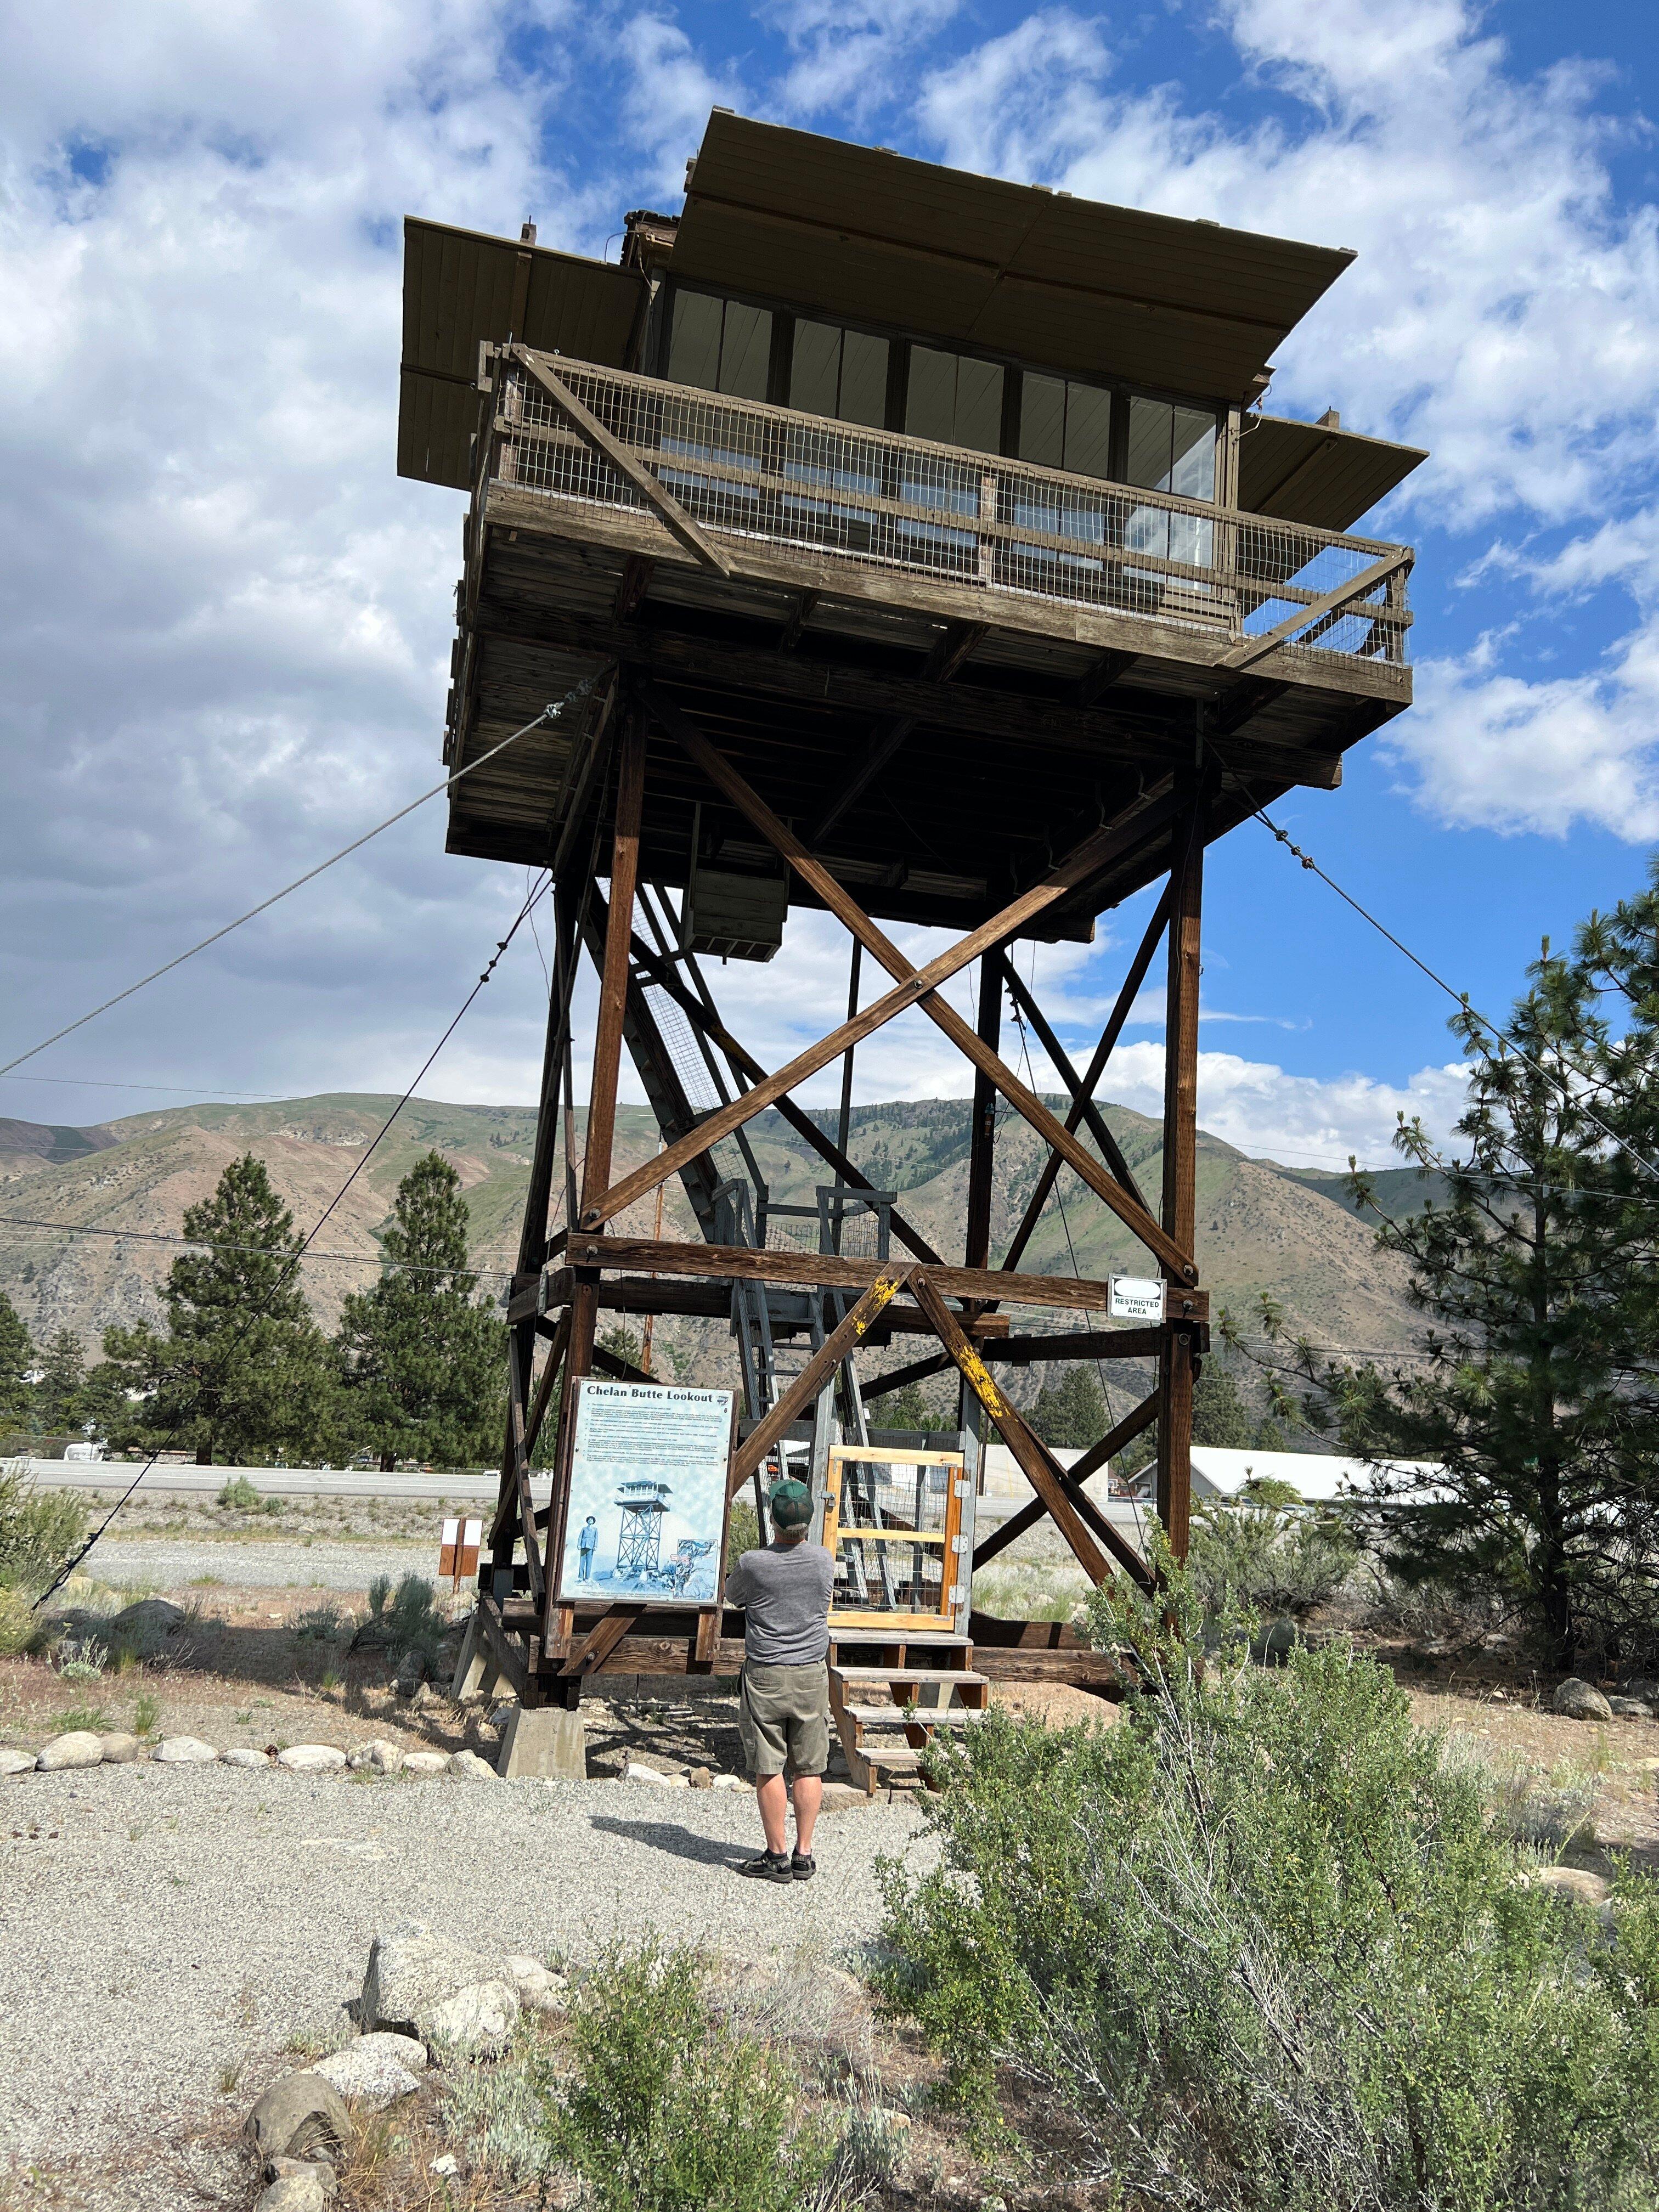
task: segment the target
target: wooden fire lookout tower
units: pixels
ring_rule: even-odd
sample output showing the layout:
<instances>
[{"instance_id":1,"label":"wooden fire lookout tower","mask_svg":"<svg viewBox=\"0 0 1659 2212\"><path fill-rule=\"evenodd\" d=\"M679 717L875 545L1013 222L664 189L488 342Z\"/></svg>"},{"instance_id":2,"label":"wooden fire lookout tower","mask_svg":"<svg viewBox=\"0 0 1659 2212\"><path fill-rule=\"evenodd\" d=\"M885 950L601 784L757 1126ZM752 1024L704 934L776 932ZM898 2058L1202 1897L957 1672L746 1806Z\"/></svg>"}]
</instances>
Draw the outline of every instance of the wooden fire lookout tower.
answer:
<instances>
[{"instance_id":1,"label":"wooden fire lookout tower","mask_svg":"<svg viewBox=\"0 0 1659 2212\"><path fill-rule=\"evenodd\" d=\"M501 1492L480 1573L479 1621L492 1661L527 1703L571 1704L598 1667L725 1668L733 1654L719 1614L560 1601L556 1577L571 1450L561 1435L548 1497L529 1462L556 1378L630 1372L594 1343L602 1315L677 1313L731 1322L744 1375L732 1494L796 1443L851 1579L836 1705L845 1735L864 1680L968 1687L1040 1635L973 1612L971 1570L1046 1512L1092 1577L1146 1571L1082 1482L1156 1420L1159 1512L1177 1554L1187 1543L1192 1392L1209 1318L1194 1250L1195 1085L1204 850L1289 787L1336 787L1345 750L1409 705L1407 550L1349 533L1424 456L1412 449L1262 412L1271 354L1346 267L1350 254L948 170L714 111L679 214L630 214L617 264L410 219L407 225L398 471L468 493L444 759L459 772L583 681L592 690L452 790L449 850L553 870L557 934L535 1158L510 1308L511 1403ZM860 1167L793 1095L901 1012L919 1007L973 1066L972 1142L963 1249L937 1252ZM850 933L854 977L848 1013L787 1066L768 1070L721 1019L702 957L769 958L799 907L828 910ZM1087 1068L1074 1069L1008 955L1018 939L1088 940L1099 914L1161 878L1164 890ZM1027 1428L994 1379L1021 1363L1101 1356L1156 1360L1156 1389L1066 1474ZM1059 1176L1079 1179L1144 1244L1162 1316L1113 1328L1108 1285L1022 1273L1020 1262ZM1094 1102L1125 1019L1166 938L1167 1036L1162 1189L1142 1190ZM744 1127L770 1107L824 1163L816 1250L772 1208ZM963 1425L955 1454L898 1449L866 1418L895 1382L955 1368ZM990 1249L997 1102L1036 1131L1048 1162L1012 1243ZM972 1550L973 1455L994 1431L1030 1480L1031 1505ZM1072 1094L1058 1116L1014 1074L999 1049L1003 995L1011 992ZM600 979L585 1152L573 1146L571 993L584 954ZM661 1130L656 1158L622 1173L613 1161L620 1055L626 1048ZM636 1233L668 1178L684 1186L702 1242ZM882 925L946 929L950 947L918 971ZM861 1382L853 1354L899 1336L917 1356ZM975 966L978 1020L965 1021L939 987ZM860 958L885 982L860 999Z\"/></svg>"}]
</instances>

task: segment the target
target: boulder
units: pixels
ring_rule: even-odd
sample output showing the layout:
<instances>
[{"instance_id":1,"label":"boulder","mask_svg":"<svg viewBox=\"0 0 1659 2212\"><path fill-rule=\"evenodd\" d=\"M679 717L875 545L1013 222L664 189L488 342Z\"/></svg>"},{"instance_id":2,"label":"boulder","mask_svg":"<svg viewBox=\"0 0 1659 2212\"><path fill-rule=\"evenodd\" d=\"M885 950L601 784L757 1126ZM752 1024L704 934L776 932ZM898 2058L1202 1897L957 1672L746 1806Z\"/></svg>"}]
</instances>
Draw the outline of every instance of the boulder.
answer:
<instances>
[{"instance_id":1,"label":"boulder","mask_svg":"<svg viewBox=\"0 0 1659 2212\"><path fill-rule=\"evenodd\" d=\"M1285 1616L1275 1620L1261 1629L1250 1644L1250 1656L1257 1663L1271 1666L1283 1665L1300 1639L1300 1632L1294 1619Z\"/></svg>"},{"instance_id":2,"label":"boulder","mask_svg":"<svg viewBox=\"0 0 1659 2212\"><path fill-rule=\"evenodd\" d=\"M348 1753L347 1765L354 1771L368 1771L381 1774L394 1774L400 1771L404 1764L404 1753L398 1746L386 1739L372 1739Z\"/></svg>"},{"instance_id":3,"label":"boulder","mask_svg":"<svg viewBox=\"0 0 1659 2212\"><path fill-rule=\"evenodd\" d=\"M644 1782L664 1787L689 1787L688 1778L684 1774L672 1774L635 1760L629 1760L625 1768L623 1779L632 1782Z\"/></svg>"},{"instance_id":4,"label":"boulder","mask_svg":"<svg viewBox=\"0 0 1659 2212\"><path fill-rule=\"evenodd\" d=\"M517 1993L497 1961L434 1932L423 1923L410 1923L374 1938L359 2008L364 2031L386 2030L470 2054L497 2047L510 2033L520 2009Z\"/></svg>"},{"instance_id":5,"label":"boulder","mask_svg":"<svg viewBox=\"0 0 1659 2212\"><path fill-rule=\"evenodd\" d=\"M319 1744L302 1744L289 1747L277 1753L276 1765L289 1771L306 1772L328 1772L340 1771L347 1765L346 1754L336 1747Z\"/></svg>"},{"instance_id":6,"label":"boulder","mask_svg":"<svg viewBox=\"0 0 1659 2212\"><path fill-rule=\"evenodd\" d=\"M691 1768L689 1777L690 1786L694 1790L712 1790L714 1780L712 1771L704 1765Z\"/></svg>"},{"instance_id":7,"label":"boulder","mask_svg":"<svg viewBox=\"0 0 1659 2212\"><path fill-rule=\"evenodd\" d=\"M214 1747L198 1739L188 1735L164 1738L150 1754L155 1763L184 1765L211 1763L217 1760L219 1754Z\"/></svg>"},{"instance_id":8,"label":"boulder","mask_svg":"<svg viewBox=\"0 0 1659 2212\"><path fill-rule=\"evenodd\" d=\"M1559 1685L1551 1699L1549 1710L1556 1715L1579 1721L1609 1720L1613 1717L1607 1698L1595 1686L1577 1677L1569 1677Z\"/></svg>"},{"instance_id":9,"label":"boulder","mask_svg":"<svg viewBox=\"0 0 1659 2212\"><path fill-rule=\"evenodd\" d=\"M1586 1869L1556 1865L1533 1871L1527 1876L1528 1886L1542 1887L1596 1909L1607 1905L1611 1893L1611 1885L1607 1878Z\"/></svg>"},{"instance_id":10,"label":"boulder","mask_svg":"<svg viewBox=\"0 0 1659 2212\"><path fill-rule=\"evenodd\" d=\"M287 2179L314 2181L320 2184L326 2197L331 2198L337 2189L337 2177L332 2165L325 2160L301 2160L279 2156L266 2160L263 2171L263 2179L268 2184Z\"/></svg>"},{"instance_id":11,"label":"boulder","mask_svg":"<svg viewBox=\"0 0 1659 2212\"><path fill-rule=\"evenodd\" d=\"M266 2187L257 2200L254 2212L327 2212L331 2196L319 2175L304 2161L284 2161L292 2165L305 2166L306 2171L286 2173Z\"/></svg>"},{"instance_id":12,"label":"boulder","mask_svg":"<svg viewBox=\"0 0 1659 2212\"><path fill-rule=\"evenodd\" d=\"M94 1767L101 1763L103 1755L100 1738L92 1731L76 1730L57 1736L41 1750L35 1763L40 1771L50 1771Z\"/></svg>"},{"instance_id":13,"label":"boulder","mask_svg":"<svg viewBox=\"0 0 1659 2212\"><path fill-rule=\"evenodd\" d=\"M1620 1694L1638 1699L1659 1709L1659 1677L1635 1676L1620 1685Z\"/></svg>"},{"instance_id":14,"label":"boulder","mask_svg":"<svg viewBox=\"0 0 1659 2212\"><path fill-rule=\"evenodd\" d=\"M1613 1694L1607 1698L1610 1711L1613 1717L1637 1720L1651 1720L1654 1717L1654 1707L1647 1700L1626 1695Z\"/></svg>"},{"instance_id":15,"label":"boulder","mask_svg":"<svg viewBox=\"0 0 1659 2212\"><path fill-rule=\"evenodd\" d=\"M330 2081L313 2071L304 2070L287 2075L263 2094L251 2112L244 2128L263 2160L303 2159L314 2153L331 2158L343 2153L352 2139L352 2122L343 2100Z\"/></svg>"},{"instance_id":16,"label":"boulder","mask_svg":"<svg viewBox=\"0 0 1659 2212\"><path fill-rule=\"evenodd\" d=\"M448 1754L434 1752L415 1752L404 1753L402 1766L404 1771L413 1774L431 1775L445 1771L449 1765Z\"/></svg>"},{"instance_id":17,"label":"boulder","mask_svg":"<svg viewBox=\"0 0 1659 2212\"><path fill-rule=\"evenodd\" d=\"M510 1955L504 1963L515 1987L521 2004L526 2008L557 2015L566 2011L568 1985L568 1978L548 1968L542 1961L527 1955Z\"/></svg>"},{"instance_id":18,"label":"boulder","mask_svg":"<svg viewBox=\"0 0 1659 2212\"><path fill-rule=\"evenodd\" d=\"M180 1651L191 1617L181 1608L162 1598L151 1597L134 1601L103 1626L103 1636L112 1652L143 1660Z\"/></svg>"},{"instance_id":19,"label":"boulder","mask_svg":"<svg viewBox=\"0 0 1659 2212\"><path fill-rule=\"evenodd\" d=\"M493 1782L500 1778L494 1767L477 1753L470 1749L461 1749L450 1755L447 1764L448 1771L460 1778L473 1782L485 1781Z\"/></svg>"},{"instance_id":20,"label":"boulder","mask_svg":"<svg viewBox=\"0 0 1659 2212\"><path fill-rule=\"evenodd\" d=\"M130 1733L114 1732L102 1735L100 1739L103 1762L108 1764L124 1764L135 1762L142 1756L143 1747L138 1737Z\"/></svg>"},{"instance_id":21,"label":"boulder","mask_svg":"<svg viewBox=\"0 0 1659 2212\"><path fill-rule=\"evenodd\" d=\"M427 2068L428 2053L422 2042L398 2034L380 2032L362 2036L342 2050L315 2063L311 2069L331 2084L347 2101L378 2111L418 2089L418 2075Z\"/></svg>"},{"instance_id":22,"label":"boulder","mask_svg":"<svg viewBox=\"0 0 1659 2212\"><path fill-rule=\"evenodd\" d=\"M221 1763L237 1769L264 1769L270 1765L270 1754L258 1749L245 1747L234 1747L227 1749L220 1754Z\"/></svg>"},{"instance_id":23,"label":"boulder","mask_svg":"<svg viewBox=\"0 0 1659 2212\"><path fill-rule=\"evenodd\" d=\"M712 1786L714 1790L722 1791L745 1790L751 1787L742 1777L723 1773L714 1777Z\"/></svg>"},{"instance_id":24,"label":"boulder","mask_svg":"<svg viewBox=\"0 0 1659 2212\"><path fill-rule=\"evenodd\" d=\"M0 1748L0 1777L8 1777L33 1771L36 1765L36 1755L9 1747Z\"/></svg>"}]
</instances>

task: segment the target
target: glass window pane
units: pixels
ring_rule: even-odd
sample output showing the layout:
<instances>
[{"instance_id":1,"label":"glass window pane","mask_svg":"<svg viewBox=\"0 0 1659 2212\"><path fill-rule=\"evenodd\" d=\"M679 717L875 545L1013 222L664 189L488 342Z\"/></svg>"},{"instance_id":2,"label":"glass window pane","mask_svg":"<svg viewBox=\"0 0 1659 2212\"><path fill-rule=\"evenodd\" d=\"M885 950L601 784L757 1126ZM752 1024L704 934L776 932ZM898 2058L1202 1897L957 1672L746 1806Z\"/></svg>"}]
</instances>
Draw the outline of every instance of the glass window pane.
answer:
<instances>
[{"instance_id":1,"label":"glass window pane","mask_svg":"<svg viewBox=\"0 0 1659 2212\"><path fill-rule=\"evenodd\" d=\"M1166 403L1133 397L1129 401L1129 423L1126 472L1128 483L1155 489L1168 489L1170 470L1174 409Z\"/></svg>"},{"instance_id":2,"label":"glass window pane","mask_svg":"<svg viewBox=\"0 0 1659 2212\"><path fill-rule=\"evenodd\" d=\"M1209 501L1215 496L1216 423L1212 413L1179 407L1173 409L1173 454L1170 489L1185 497Z\"/></svg>"},{"instance_id":3,"label":"glass window pane","mask_svg":"<svg viewBox=\"0 0 1659 2212\"><path fill-rule=\"evenodd\" d=\"M955 442L956 388L957 360L955 355L913 343L910 348L905 423L907 434L946 443Z\"/></svg>"},{"instance_id":4,"label":"glass window pane","mask_svg":"<svg viewBox=\"0 0 1659 2212\"><path fill-rule=\"evenodd\" d=\"M962 356L957 364L956 422L952 442L969 449L994 453L1000 449L1004 378L1002 366Z\"/></svg>"},{"instance_id":5,"label":"glass window pane","mask_svg":"<svg viewBox=\"0 0 1659 2212\"><path fill-rule=\"evenodd\" d=\"M1021 459L1045 467L1066 467L1064 439L1066 391L1064 380L1027 370L1022 379L1018 453Z\"/></svg>"},{"instance_id":6,"label":"glass window pane","mask_svg":"<svg viewBox=\"0 0 1659 2212\"><path fill-rule=\"evenodd\" d=\"M668 380L713 390L717 386L723 302L716 296L679 289L675 293L667 372Z\"/></svg>"},{"instance_id":7,"label":"glass window pane","mask_svg":"<svg viewBox=\"0 0 1659 2212\"><path fill-rule=\"evenodd\" d=\"M718 389L725 393L763 402L767 397L771 338L771 311L748 307L729 300L726 304L724 337L721 348Z\"/></svg>"},{"instance_id":8,"label":"glass window pane","mask_svg":"<svg viewBox=\"0 0 1659 2212\"><path fill-rule=\"evenodd\" d=\"M1111 399L1109 392L1073 382L1067 387L1063 465L1066 471L1103 478L1110 476L1109 441Z\"/></svg>"},{"instance_id":9,"label":"glass window pane","mask_svg":"<svg viewBox=\"0 0 1659 2212\"><path fill-rule=\"evenodd\" d=\"M794 325L789 404L800 411L831 417L836 414L842 332L836 326L798 317Z\"/></svg>"},{"instance_id":10,"label":"glass window pane","mask_svg":"<svg viewBox=\"0 0 1659 2212\"><path fill-rule=\"evenodd\" d=\"M888 340L848 330L842 334L842 374L838 411L841 419L877 428L885 424L889 354Z\"/></svg>"}]
</instances>

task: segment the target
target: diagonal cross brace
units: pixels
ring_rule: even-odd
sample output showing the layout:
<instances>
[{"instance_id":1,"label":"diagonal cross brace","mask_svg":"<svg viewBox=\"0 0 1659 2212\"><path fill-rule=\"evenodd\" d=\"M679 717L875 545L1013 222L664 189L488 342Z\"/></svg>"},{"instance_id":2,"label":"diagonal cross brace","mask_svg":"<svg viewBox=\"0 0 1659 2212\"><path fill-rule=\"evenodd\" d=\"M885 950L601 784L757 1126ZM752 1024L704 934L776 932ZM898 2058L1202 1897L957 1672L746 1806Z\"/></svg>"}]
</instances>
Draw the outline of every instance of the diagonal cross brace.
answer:
<instances>
[{"instance_id":1,"label":"diagonal cross brace","mask_svg":"<svg viewBox=\"0 0 1659 2212\"><path fill-rule=\"evenodd\" d=\"M1103 853L1124 830L1104 828L1086 839L1043 881L922 971L915 968L680 710L657 686L642 684L641 696L651 711L725 796L758 830L896 981L898 988L859 1018L864 1023L880 1010L883 1021L910 1005L919 1005L1047 1143L1123 1221L1177 1281L1193 1283L1197 1271L1192 1258L1012 1072L937 990L938 985L982 952L996 949L1036 914L1076 890L1097 873ZM854 1023L837 1034L836 1057ZM615 1192L605 1194L606 1212L617 1210Z\"/></svg>"}]
</instances>

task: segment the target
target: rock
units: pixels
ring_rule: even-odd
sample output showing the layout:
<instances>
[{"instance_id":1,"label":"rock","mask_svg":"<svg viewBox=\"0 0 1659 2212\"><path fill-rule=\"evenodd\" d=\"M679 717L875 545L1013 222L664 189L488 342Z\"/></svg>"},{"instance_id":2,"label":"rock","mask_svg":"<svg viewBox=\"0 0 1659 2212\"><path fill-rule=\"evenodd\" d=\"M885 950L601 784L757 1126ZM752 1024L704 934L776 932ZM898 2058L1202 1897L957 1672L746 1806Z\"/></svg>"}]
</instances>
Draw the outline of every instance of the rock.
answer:
<instances>
[{"instance_id":1,"label":"rock","mask_svg":"<svg viewBox=\"0 0 1659 2212\"><path fill-rule=\"evenodd\" d=\"M821 1808L823 1813L835 1813L866 1808L872 1802L869 1793L847 1783L833 1782L823 1784Z\"/></svg>"},{"instance_id":2,"label":"rock","mask_svg":"<svg viewBox=\"0 0 1659 2212\"><path fill-rule=\"evenodd\" d=\"M305 2173L289 2173L270 2184L256 2201L255 2212L326 2212L330 2196L319 2175L308 2167ZM305 2162L288 2161L295 2165Z\"/></svg>"},{"instance_id":3,"label":"rock","mask_svg":"<svg viewBox=\"0 0 1659 2212\"><path fill-rule=\"evenodd\" d=\"M714 1790L746 1790L750 1785L739 1776L722 1773L714 1777L712 1786Z\"/></svg>"},{"instance_id":4,"label":"rock","mask_svg":"<svg viewBox=\"0 0 1659 2212\"><path fill-rule=\"evenodd\" d=\"M159 1742L150 1756L155 1763L182 1765L216 1762L219 1755L213 1746L190 1735L167 1738Z\"/></svg>"},{"instance_id":5,"label":"rock","mask_svg":"<svg viewBox=\"0 0 1659 2212\"><path fill-rule=\"evenodd\" d=\"M181 1608L163 1599L151 1596L131 1603L107 1622L104 1637L112 1650L123 1650L142 1658L160 1650L168 1640L180 1636L189 1625L189 1615Z\"/></svg>"},{"instance_id":6,"label":"rock","mask_svg":"<svg viewBox=\"0 0 1659 2212\"><path fill-rule=\"evenodd\" d=\"M1529 1886L1545 1888L1596 1909L1607 1904L1611 1894L1611 1885L1607 1878L1585 1869L1557 1865L1533 1871L1526 1877Z\"/></svg>"},{"instance_id":7,"label":"rock","mask_svg":"<svg viewBox=\"0 0 1659 2212\"><path fill-rule=\"evenodd\" d=\"M113 1732L100 1736L103 1764L132 1764L141 1757L143 1747L137 1736L129 1733Z\"/></svg>"},{"instance_id":8,"label":"rock","mask_svg":"<svg viewBox=\"0 0 1659 2212\"><path fill-rule=\"evenodd\" d=\"M1651 1720L1654 1717L1654 1708L1648 1701L1636 1697L1614 1694L1607 1698L1611 1713L1614 1717L1638 1720Z\"/></svg>"},{"instance_id":9,"label":"rock","mask_svg":"<svg viewBox=\"0 0 1659 2212\"><path fill-rule=\"evenodd\" d=\"M8 1777L33 1771L36 1765L36 1755L8 1747L0 1749L0 1777Z\"/></svg>"},{"instance_id":10,"label":"rock","mask_svg":"<svg viewBox=\"0 0 1659 2212\"><path fill-rule=\"evenodd\" d=\"M315 2063L311 2069L331 2084L349 2102L362 2104L378 2111L418 2089L418 2074L426 2069L428 2056L422 2043L398 2034L380 2032L361 2037L344 2049Z\"/></svg>"},{"instance_id":11,"label":"rock","mask_svg":"<svg viewBox=\"0 0 1659 2212\"><path fill-rule=\"evenodd\" d=\"M455 2057L474 2057L498 2051L506 2043L518 2021L521 2008L516 1990L505 1980L493 1979L469 1986L422 2015L428 2039L442 2051Z\"/></svg>"},{"instance_id":12,"label":"rock","mask_svg":"<svg viewBox=\"0 0 1659 2212\"><path fill-rule=\"evenodd\" d=\"M1613 1717L1607 1699L1600 1690L1581 1678L1569 1677L1559 1685L1551 1699L1550 1709L1556 1715L1580 1721L1608 1720Z\"/></svg>"},{"instance_id":13,"label":"rock","mask_svg":"<svg viewBox=\"0 0 1659 2212\"><path fill-rule=\"evenodd\" d=\"M518 2016L520 2003L515 1990L500 1976L506 1971L495 1960L433 1932L425 1923L411 1922L376 1937L372 1947L359 2010L365 2031L386 2030L468 2052L489 2048L505 2040Z\"/></svg>"},{"instance_id":14,"label":"rock","mask_svg":"<svg viewBox=\"0 0 1659 2212\"><path fill-rule=\"evenodd\" d=\"M447 1763L448 1771L460 1778L471 1781L495 1781L500 1778L492 1765L477 1753L469 1749L462 1749L450 1755Z\"/></svg>"},{"instance_id":15,"label":"rock","mask_svg":"<svg viewBox=\"0 0 1659 2212\"><path fill-rule=\"evenodd\" d=\"M386 1739L372 1739L349 1753L346 1764L354 1771L369 1771L382 1774L394 1774L402 1769L404 1756L401 1747Z\"/></svg>"},{"instance_id":16,"label":"rock","mask_svg":"<svg viewBox=\"0 0 1659 2212\"><path fill-rule=\"evenodd\" d=\"M706 1766L700 1765L691 1769L688 1778L690 1785L693 1790L712 1790L714 1780L712 1771Z\"/></svg>"},{"instance_id":17,"label":"rock","mask_svg":"<svg viewBox=\"0 0 1659 2212\"><path fill-rule=\"evenodd\" d=\"M449 1762L447 1754L434 1752L404 1753L402 1762L403 1771L409 1773L428 1775L442 1772L447 1768Z\"/></svg>"},{"instance_id":18,"label":"rock","mask_svg":"<svg viewBox=\"0 0 1659 2212\"><path fill-rule=\"evenodd\" d=\"M526 1955L509 1956L504 1962L524 2008L554 2014L561 2014L567 2009L568 1978L554 1972L539 1960Z\"/></svg>"},{"instance_id":19,"label":"rock","mask_svg":"<svg viewBox=\"0 0 1659 2212\"><path fill-rule=\"evenodd\" d=\"M264 2159L303 2159L314 2151L327 2156L343 2154L352 2139L352 2122L343 2099L331 2083L313 2071L306 2070L290 2074L274 2084L255 2102L244 2129Z\"/></svg>"},{"instance_id":20,"label":"rock","mask_svg":"<svg viewBox=\"0 0 1659 2212\"><path fill-rule=\"evenodd\" d=\"M346 1766L346 1754L336 1747L319 1744L302 1744L290 1747L278 1753L276 1762L279 1766L289 1771L306 1772L338 1771Z\"/></svg>"},{"instance_id":21,"label":"rock","mask_svg":"<svg viewBox=\"0 0 1659 2212\"><path fill-rule=\"evenodd\" d=\"M270 1765L269 1754L258 1749L244 1747L234 1747L227 1749L220 1754L220 1762L236 1769L264 1769Z\"/></svg>"},{"instance_id":22,"label":"rock","mask_svg":"<svg viewBox=\"0 0 1659 2212\"><path fill-rule=\"evenodd\" d=\"M627 1781L645 1782L665 1787L689 1787L687 1778L683 1774L672 1774L631 1759L626 1765L623 1778Z\"/></svg>"},{"instance_id":23,"label":"rock","mask_svg":"<svg viewBox=\"0 0 1659 2212\"><path fill-rule=\"evenodd\" d=\"M1287 1616L1277 1619L1259 1631L1250 1644L1250 1656L1258 1663L1272 1666L1283 1665L1300 1638L1297 1623Z\"/></svg>"},{"instance_id":24,"label":"rock","mask_svg":"<svg viewBox=\"0 0 1659 2212\"><path fill-rule=\"evenodd\" d=\"M100 1737L94 1732L76 1730L57 1736L41 1750L35 1763L40 1771L50 1771L94 1767L101 1763L103 1754Z\"/></svg>"},{"instance_id":25,"label":"rock","mask_svg":"<svg viewBox=\"0 0 1659 2212\"><path fill-rule=\"evenodd\" d=\"M337 2189L337 2178L334 2166L325 2160L303 2160L278 2156L266 2160L262 2178L268 2183L290 2179L313 2181L320 2184L326 2198L332 2198Z\"/></svg>"}]
</instances>

